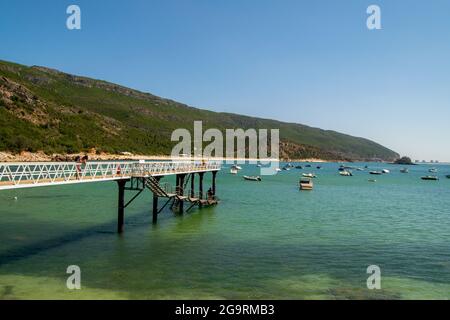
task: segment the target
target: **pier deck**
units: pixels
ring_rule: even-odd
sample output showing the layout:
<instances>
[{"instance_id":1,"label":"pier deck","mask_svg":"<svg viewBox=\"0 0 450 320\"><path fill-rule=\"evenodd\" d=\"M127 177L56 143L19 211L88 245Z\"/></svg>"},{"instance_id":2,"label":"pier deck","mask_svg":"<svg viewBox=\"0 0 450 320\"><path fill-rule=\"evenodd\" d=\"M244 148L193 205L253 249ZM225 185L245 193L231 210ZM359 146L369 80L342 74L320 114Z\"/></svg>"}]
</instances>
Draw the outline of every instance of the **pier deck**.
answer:
<instances>
[{"instance_id":1,"label":"pier deck","mask_svg":"<svg viewBox=\"0 0 450 320\"><path fill-rule=\"evenodd\" d=\"M196 162L192 161L162 162L146 162L142 163L135 161L113 161L109 162L88 162L84 165L79 163L71 162L34 162L12 163L0 163L0 190L55 185L81 183L118 180L128 180L134 177L163 176L181 174L216 171L220 170L220 164L216 162Z\"/></svg>"}]
</instances>

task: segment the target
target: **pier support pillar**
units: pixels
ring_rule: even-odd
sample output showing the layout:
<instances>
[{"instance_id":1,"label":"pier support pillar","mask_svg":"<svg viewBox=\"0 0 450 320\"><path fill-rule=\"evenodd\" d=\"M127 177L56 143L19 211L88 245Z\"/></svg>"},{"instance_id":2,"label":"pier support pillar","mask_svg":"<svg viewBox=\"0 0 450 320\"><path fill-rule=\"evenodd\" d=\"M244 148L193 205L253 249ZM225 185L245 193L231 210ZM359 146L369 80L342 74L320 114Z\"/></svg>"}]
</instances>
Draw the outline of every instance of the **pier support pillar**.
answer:
<instances>
[{"instance_id":1,"label":"pier support pillar","mask_svg":"<svg viewBox=\"0 0 450 320\"><path fill-rule=\"evenodd\" d=\"M203 182L204 172L200 172L199 175L199 198L202 199L203 199Z\"/></svg>"},{"instance_id":2,"label":"pier support pillar","mask_svg":"<svg viewBox=\"0 0 450 320\"><path fill-rule=\"evenodd\" d=\"M124 202L125 196L125 186L127 181L125 180L117 180L118 186L118 220L117 229L118 233L122 233L124 228L124 216L125 206Z\"/></svg>"},{"instance_id":3,"label":"pier support pillar","mask_svg":"<svg viewBox=\"0 0 450 320\"><path fill-rule=\"evenodd\" d=\"M153 195L153 202L152 219L152 223L155 224L157 223L158 211L158 197L154 192ZM159 182L162 177L155 177L159 184Z\"/></svg>"},{"instance_id":4,"label":"pier support pillar","mask_svg":"<svg viewBox=\"0 0 450 320\"><path fill-rule=\"evenodd\" d=\"M195 198L195 173L191 173L191 198Z\"/></svg>"},{"instance_id":5,"label":"pier support pillar","mask_svg":"<svg viewBox=\"0 0 450 320\"><path fill-rule=\"evenodd\" d=\"M217 171L213 171L212 174L212 194L215 195L216 193L216 179Z\"/></svg>"},{"instance_id":6,"label":"pier support pillar","mask_svg":"<svg viewBox=\"0 0 450 320\"><path fill-rule=\"evenodd\" d=\"M191 192L190 197L193 198L195 197L195 175L193 172L191 175Z\"/></svg>"},{"instance_id":7,"label":"pier support pillar","mask_svg":"<svg viewBox=\"0 0 450 320\"><path fill-rule=\"evenodd\" d=\"M185 174L179 174L181 175L177 175L177 191L178 195L183 196L184 194L184 188ZM179 212L182 213L183 213L184 209L184 201L180 201L179 204Z\"/></svg>"}]
</instances>

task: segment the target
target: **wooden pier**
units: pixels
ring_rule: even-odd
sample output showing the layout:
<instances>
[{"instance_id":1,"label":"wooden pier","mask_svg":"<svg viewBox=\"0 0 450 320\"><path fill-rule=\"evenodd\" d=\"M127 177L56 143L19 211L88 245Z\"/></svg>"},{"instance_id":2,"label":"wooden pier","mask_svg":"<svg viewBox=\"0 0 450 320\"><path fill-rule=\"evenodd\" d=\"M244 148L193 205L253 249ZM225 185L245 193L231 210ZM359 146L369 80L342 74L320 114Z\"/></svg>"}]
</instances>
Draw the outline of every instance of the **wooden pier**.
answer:
<instances>
[{"instance_id":1,"label":"wooden pier","mask_svg":"<svg viewBox=\"0 0 450 320\"><path fill-rule=\"evenodd\" d=\"M200 207L214 205L218 203L216 195L216 177L221 168L220 163L216 162L197 161L157 162L132 162L116 161L114 162L89 162L85 163L65 162L10 163L0 163L0 190L36 187L106 181L116 181L118 186L118 218L117 231L122 234L124 228L125 210L134 200L146 190L151 191L153 195L152 222L157 223L158 214L168 205L179 213L184 213L186 204L188 212L195 206ZM204 192L204 179L205 173L212 173L212 184L207 193ZM167 183L161 184L160 181L164 176L176 176L176 182L175 187ZM135 192L129 201L125 202L125 191ZM164 199L164 204L159 208L159 199ZM195 186L196 176L198 176L198 191ZM190 184L190 189L186 188Z\"/></svg>"}]
</instances>

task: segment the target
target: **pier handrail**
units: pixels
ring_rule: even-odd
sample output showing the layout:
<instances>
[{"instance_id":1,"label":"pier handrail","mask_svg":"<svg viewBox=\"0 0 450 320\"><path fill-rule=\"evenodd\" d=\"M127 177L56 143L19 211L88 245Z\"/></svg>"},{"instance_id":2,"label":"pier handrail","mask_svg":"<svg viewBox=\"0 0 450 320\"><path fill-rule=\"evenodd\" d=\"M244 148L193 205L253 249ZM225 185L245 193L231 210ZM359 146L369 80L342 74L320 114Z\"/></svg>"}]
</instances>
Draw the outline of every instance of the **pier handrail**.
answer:
<instances>
[{"instance_id":1,"label":"pier handrail","mask_svg":"<svg viewBox=\"0 0 450 320\"><path fill-rule=\"evenodd\" d=\"M33 162L11 163L0 163L0 190L24 187L40 186L62 184L129 179L133 177L159 176L177 174L197 172L217 171L221 169L221 163L214 161L194 161L187 160L183 161L151 161L147 162L129 161L88 161L86 164L74 162Z\"/></svg>"}]
</instances>

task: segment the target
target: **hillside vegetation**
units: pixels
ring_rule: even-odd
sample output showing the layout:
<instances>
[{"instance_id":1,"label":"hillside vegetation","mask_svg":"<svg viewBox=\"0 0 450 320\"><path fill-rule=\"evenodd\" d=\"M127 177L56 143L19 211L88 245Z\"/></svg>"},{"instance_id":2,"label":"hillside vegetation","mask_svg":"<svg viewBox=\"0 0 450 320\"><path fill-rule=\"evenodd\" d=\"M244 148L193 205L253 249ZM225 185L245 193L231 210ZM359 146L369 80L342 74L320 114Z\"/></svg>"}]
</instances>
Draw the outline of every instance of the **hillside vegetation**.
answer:
<instances>
[{"instance_id":1,"label":"hillside vegetation","mask_svg":"<svg viewBox=\"0 0 450 320\"><path fill-rule=\"evenodd\" d=\"M74 153L94 148L99 152L104 152L113 154L126 151L138 154L153 154L162 155L169 154L174 144L170 139L172 131L177 128L192 130L194 120L203 120L203 129L216 128L223 130L230 128L280 129L280 150L283 158L310 158L361 160L377 158L385 160L394 160L398 154L372 141L335 132L310 127L300 124L290 123L226 113L218 113L191 107L184 104L103 81L68 74L42 67L29 67L8 62L0 61L0 151L18 152L23 151L53 153Z\"/></svg>"}]
</instances>

